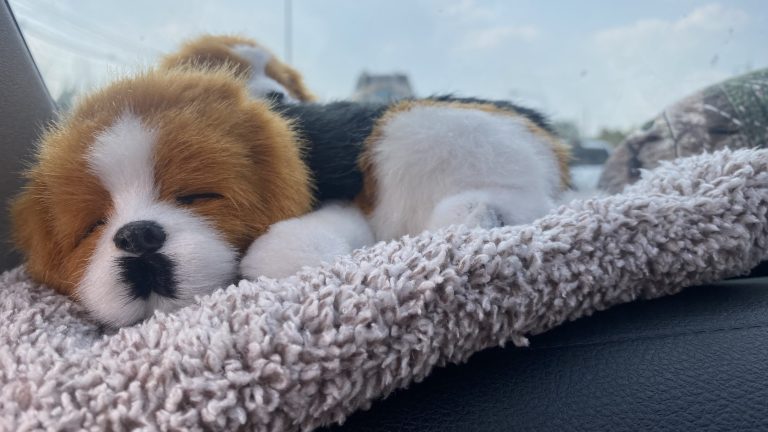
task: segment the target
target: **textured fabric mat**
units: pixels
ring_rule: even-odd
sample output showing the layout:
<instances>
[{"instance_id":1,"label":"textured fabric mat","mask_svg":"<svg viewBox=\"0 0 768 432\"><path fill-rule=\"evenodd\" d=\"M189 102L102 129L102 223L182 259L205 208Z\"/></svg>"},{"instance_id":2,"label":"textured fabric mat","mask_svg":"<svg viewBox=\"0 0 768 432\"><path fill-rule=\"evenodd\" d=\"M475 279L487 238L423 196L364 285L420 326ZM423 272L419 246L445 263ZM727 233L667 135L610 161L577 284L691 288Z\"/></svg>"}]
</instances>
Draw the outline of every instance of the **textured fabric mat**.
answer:
<instances>
[{"instance_id":1,"label":"textured fabric mat","mask_svg":"<svg viewBox=\"0 0 768 432\"><path fill-rule=\"evenodd\" d=\"M199 303L172 314L157 314L142 324L107 334L89 320L78 305L30 281L21 267L0 275L0 430L133 430L307 430L339 420L397 389L424 378L435 366L464 361L480 349L506 343L527 344L526 336L546 331L559 324L623 302L675 293L685 287L745 273L766 257L768 249L768 150L726 151L665 163L619 195L573 202L528 225L487 230L470 230L457 227L372 246L321 268L307 269L290 279L244 281L200 299Z\"/></svg>"}]
</instances>

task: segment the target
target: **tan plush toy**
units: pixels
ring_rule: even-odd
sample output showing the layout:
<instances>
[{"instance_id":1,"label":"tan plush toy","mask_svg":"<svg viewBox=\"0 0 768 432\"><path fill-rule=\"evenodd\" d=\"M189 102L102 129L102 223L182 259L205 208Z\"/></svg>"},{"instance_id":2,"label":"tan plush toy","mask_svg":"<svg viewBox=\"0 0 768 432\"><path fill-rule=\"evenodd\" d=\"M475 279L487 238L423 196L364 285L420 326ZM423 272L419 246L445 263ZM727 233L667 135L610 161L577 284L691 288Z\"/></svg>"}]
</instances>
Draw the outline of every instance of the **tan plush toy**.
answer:
<instances>
[{"instance_id":1,"label":"tan plush toy","mask_svg":"<svg viewBox=\"0 0 768 432\"><path fill-rule=\"evenodd\" d=\"M314 95L307 89L299 72L279 59L269 49L246 37L223 35L204 35L184 42L179 50L164 57L159 65L163 69L172 69L182 67L194 67L202 69L215 69L227 65L247 80L249 92L255 97L267 99L278 99L284 103L308 102L316 100Z\"/></svg>"}]
</instances>

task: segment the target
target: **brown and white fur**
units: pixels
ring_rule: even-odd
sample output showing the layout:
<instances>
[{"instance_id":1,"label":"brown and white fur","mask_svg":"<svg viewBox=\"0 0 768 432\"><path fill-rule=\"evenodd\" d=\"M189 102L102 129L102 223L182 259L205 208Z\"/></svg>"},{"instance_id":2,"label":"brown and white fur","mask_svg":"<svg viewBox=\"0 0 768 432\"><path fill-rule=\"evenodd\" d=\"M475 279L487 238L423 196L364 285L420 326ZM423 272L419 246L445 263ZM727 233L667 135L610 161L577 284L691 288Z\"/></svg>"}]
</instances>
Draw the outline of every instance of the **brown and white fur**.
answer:
<instances>
[{"instance_id":1,"label":"brown and white fur","mask_svg":"<svg viewBox=\"0 0 768 432\"><path fill-rule=\"evenodd\" d=\"M226 66L246 80L249 92L254 98L271 99L279 98L283 103L312 102L316 97L307 88L300 73L282 61L268 49L250 38L231 35L203 35L184 42L178 50L161 59L160 68L168 70L172 69L193 67L202 70L215 70Z\"/></svg>"},{"instance_id":2,"label":"brown and white fur","mask_svg":"<svg viewBox=\"0 0 768 432\"><path fill-rule=\"evenodd\" d=\"M316 138L291 111L251 97L242 76L227 70L203 71L176 69L151 71L116 82L86 98L42 138L36 160L27 173L28 184L12 205L16 244L27 254L27 270L32 277L81 302L96 320L111 326L131 325L148 317L156 310L171 311L193 302L195 298L235 281L237 277L285 276L371 243L453 224L487 227L528 222L548 212L567 181L566 148L545 129L513 110L478 102L428 100L399 102L381 109L363 140L352 174L360 178L358 188L320 199L323 179L311 162ZM307 106L321 114L324 106Z\"/></svg>"}]
</instances>

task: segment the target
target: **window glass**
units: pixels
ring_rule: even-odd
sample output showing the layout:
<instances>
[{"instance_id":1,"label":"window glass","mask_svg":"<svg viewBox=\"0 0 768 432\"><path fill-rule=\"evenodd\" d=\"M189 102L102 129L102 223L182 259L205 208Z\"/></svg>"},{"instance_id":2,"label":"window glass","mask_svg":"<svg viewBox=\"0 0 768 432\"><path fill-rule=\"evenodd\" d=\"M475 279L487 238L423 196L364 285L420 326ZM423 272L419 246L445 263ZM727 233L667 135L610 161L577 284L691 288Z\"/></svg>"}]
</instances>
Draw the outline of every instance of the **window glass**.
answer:
<instances>
[{"instance_id":1,"label":"window glass","mask_svg":"<svg viewBox=\"0 0 768 432\"><path fill-rule=\"evenodd\" d=\"M422 96L448 93L494 99L510 99L546 113L564 137L582 150L573 172L576 182L591 186L607 153L629 133L657 115L664 107L699 89L737 75L768 67L768 3L762 0L700 1L693 0L625 2L605 0L558 1L510 0L487 1L473 0L292 0L274 1L135 0L128 2L93 0L66 2L48 0L10 0L10 4L53 97L65 109L77 94L120 75L151 66L159 56L174 49L181 41L204 32L238 34L255 38L302 72L309 88L323 100L358 98L389 100L409 95Z\"/></svg>"}]
</instances>

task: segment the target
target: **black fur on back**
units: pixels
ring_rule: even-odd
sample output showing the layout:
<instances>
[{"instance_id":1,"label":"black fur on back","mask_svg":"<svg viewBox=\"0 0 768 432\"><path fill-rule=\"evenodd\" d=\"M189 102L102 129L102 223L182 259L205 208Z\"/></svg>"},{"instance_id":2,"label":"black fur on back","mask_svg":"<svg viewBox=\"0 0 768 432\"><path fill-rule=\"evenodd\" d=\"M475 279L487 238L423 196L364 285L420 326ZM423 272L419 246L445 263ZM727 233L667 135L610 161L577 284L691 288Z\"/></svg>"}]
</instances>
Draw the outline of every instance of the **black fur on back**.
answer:
<instances>
[{"instance_id":1,"label":"black fur on back","mask_svg":"<svg viewBox=\"0 0 768 432\"><path fill-rule=\"evenodd\" d=\"M362 173L358 166L358 159L363 149L364 142L371 133L376 121L390 105L349 102L334 102L326 104L299 104L278 106L278 111L286 118L293 120L296 128L306 144L304 159L313 173L316 189L316 197L319 202L331 200L351 200L357 196L362 188Z\"/></svg>"},{"instance_id":2,"label":"black fur on back","mask_svg":"<svg viewBox=\"0 0 768 432\"><path fill-rule=\"evenodd\" d=\"M431 100L445 102L453 102L470 103L489 104L501 109L512 111L528 119L546 131L554 135L556 134L548 120L543 114L535 110L515 104L511 102L502 100L490 100L468 97L458 97L451 94L445 95L434 95L427 98L427 100Z\"/></svg>"},{"instance_id":3,"label":"black fur on back","mask_svg":"<svg viewBox=\"0 0 768 432\"><path fill-rule=\"evenodd\" d=\"M358 161L366 140L370 135L376 122L389 108L398 103L379 104L342 101L323 104L312 103L302 104L282 104L276 99L274 107L283 117L292 121L301 138L306 144L303 157L313 175L318 203L330 200L352 200L359 194L362 188L363 175L358 166ZM432 101L490 104L502 109L511 111L527 118L543 129L554 134L553 130L544 116L536 111L505 101L493 101L474 98L456 97L452 95L442 95L425 98Z\"/></svg>"}]
</instances>

